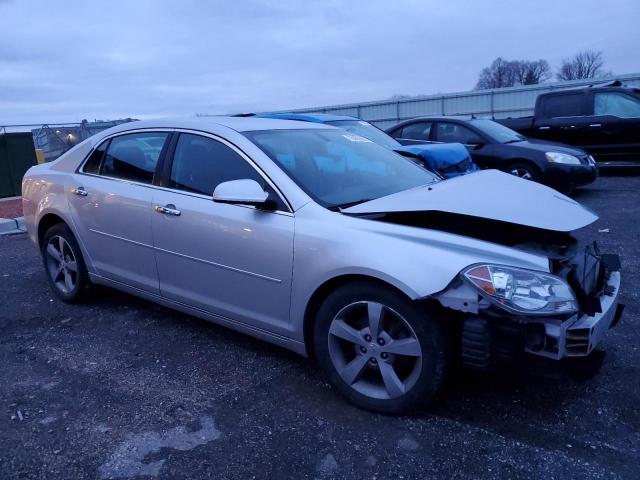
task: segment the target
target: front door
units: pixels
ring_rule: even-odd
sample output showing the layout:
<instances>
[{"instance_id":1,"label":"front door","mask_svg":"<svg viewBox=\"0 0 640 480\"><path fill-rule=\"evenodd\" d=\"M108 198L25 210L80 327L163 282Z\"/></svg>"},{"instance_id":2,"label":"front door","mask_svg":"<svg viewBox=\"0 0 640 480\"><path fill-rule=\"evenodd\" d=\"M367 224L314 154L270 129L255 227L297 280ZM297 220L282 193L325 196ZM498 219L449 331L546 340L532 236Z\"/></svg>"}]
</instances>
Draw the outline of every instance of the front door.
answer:
<instances>
[{"instance_id":1,"label":"front door","mask_svg":"<svg viewBox=\"0 0 640 480\"><path fill-rule=\"evenodd\" d=\"M74 175L65 188L73 218L81 241L98 275L152 293L158 293L158 280L154 253L151 227L153 190L152 183L157 163L164 144L169 134L165 132L146 132L126 134L107 140L94 150L80 171Z\"/></svg>"},{"instance_id":2,"label":"front door","mask_svg":"<svg viewBox=\"0 0 640 480\"><path fill-rule=\"evenodd\" d=\"M278 206L277 211L266 211L242 205L214 203L211 195L217 185L225 181L250 178L257 181L269 190L265 180L249 162L232 146L207 136L182 133L177 142L165 188L156 190L153 200L154 207L161 207L152 216L154 243L162 296L236 321L284 335L290 335L289 310L293 255L294 218L280 197L271 189L270 194Z\"/></svg>"}]
</instances>

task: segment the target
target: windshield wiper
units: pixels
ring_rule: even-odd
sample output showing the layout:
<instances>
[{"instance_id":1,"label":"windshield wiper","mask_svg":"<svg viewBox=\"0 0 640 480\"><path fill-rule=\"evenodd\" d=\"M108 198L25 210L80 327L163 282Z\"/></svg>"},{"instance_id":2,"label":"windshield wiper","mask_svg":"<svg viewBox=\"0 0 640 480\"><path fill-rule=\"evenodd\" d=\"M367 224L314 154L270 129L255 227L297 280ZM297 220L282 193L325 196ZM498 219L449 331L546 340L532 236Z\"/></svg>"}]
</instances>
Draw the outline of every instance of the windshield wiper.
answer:
<instances>
[{"instance_id":1,"label":"windshield wiper","mask_svg":"<svg viewBox=\"0 0 640 480\"><path fill-rule=\"evenodd\" d=\"M362 199L358 200L330 206L330 207L327 208L332 211L339 211L359 204L367 202L373 200L369 198L364 198L366 199Z\"/></svg>"},{"instance_id":2,"label":"windshield wiper","mask_svg":"<svg viewBox=\"0 0 640 480\"><path fill-rule=\"evenodd\" d=\"M524 138L520 139L515 139L509 140L505 142L504 143L504 144L508 144L513 143L520 142L524 140Z\"/></svg>"}]
</instances>

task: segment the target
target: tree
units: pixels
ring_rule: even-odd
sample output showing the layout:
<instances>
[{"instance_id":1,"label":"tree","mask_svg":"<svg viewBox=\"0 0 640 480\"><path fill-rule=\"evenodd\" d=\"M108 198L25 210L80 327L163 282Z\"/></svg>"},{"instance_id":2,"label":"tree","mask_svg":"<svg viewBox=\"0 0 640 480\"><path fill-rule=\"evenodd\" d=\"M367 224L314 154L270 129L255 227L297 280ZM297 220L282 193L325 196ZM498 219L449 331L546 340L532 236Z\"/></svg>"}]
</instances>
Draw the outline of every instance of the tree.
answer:
<instances>
[{"instance_id":1,"label":"tree","mask_svg":"<svg viewBox=\"0 0 640 480\"><path fill-rule=\"evenodd\" d=\"M512 63L498 56L489 67L485 67L480 73L475 89L481 89L498 88L514 86L515 82L515 76Z\"/></svg>"},{"instance_id":2,"label":"tree","mask_svg":"<svg viewBox=\"0 0 640 480\"><path fill-rule=\"evenodd\" d=\"M551 77L551 68L546 60L541 59L536 61L517 61L513 62L517 81L517 84L524 85L530 85L542 83L550 79Z\"/></svg>"},{"instance_id":3,"label":"tree","mask_svg":"<svg viewBox=\"0 0 640 480\"><path fill-rule=\"evenodd\" d=\"M588 50L579 53L570 58L564 59L560 68L556 75L559 80L572 80L585 79L604 76L610 74L604 70L603 52L599 51L594 51Z\"/></svg>"},{"instance_id":4,"label":"tree","mask_svg":"<svg viewBox=\"0 0 640 480\"><path fill-rule=\"evenodd\" d=\"M543 82L551 78L551 74L549 65L547 61L541 59L536 61L520 60L510 61L499 57L494 60L490 66L483 69L480 74L475 89L484 89L510 87L520 85L529 85Z\"/></svg>"}]
</instances>

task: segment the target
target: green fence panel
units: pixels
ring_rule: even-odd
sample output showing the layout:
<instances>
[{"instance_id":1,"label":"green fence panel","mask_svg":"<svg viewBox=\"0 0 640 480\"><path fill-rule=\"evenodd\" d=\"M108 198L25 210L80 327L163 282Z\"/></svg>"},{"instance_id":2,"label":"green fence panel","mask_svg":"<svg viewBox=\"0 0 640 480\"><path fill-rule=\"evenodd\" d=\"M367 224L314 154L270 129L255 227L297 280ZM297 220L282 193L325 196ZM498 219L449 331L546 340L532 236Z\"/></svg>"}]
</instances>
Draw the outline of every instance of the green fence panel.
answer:
<instances>
[{"instance_id":1,"label":"green fence panel","mask_svg":"<svg viewBox=\"0 0 640 480\"><path fill-rule=\"evenodd\" d=\"M12 133L0 134L0 198L4 197L19 196L21 193L21 184L23 175L29 168L37 163L32 134L27 132L25 133Z\"/></svg>"}]
</instances>

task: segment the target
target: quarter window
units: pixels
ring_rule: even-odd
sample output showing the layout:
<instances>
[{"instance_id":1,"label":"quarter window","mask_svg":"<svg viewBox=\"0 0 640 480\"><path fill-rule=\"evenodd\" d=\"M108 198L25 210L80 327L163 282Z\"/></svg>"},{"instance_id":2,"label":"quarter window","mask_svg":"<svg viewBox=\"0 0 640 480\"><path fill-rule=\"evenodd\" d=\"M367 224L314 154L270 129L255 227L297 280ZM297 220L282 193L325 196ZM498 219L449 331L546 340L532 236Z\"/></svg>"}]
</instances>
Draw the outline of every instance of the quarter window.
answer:
<instances>
[{"instance_id":1,"label":"quarter window","mask_svg":"<svg viewBox=\"0 0 640 480\"><path fill-rule=\"evenodd\" d=\"M624 94L612 92L595 93L594 112L595 115L609 115L623 118L640 117L640 99Z\"/></svg>"},{"instance_id":2,"label":"quarter window","mask_svg":"<svg viewBox=\"0 0 640 480\"><path fill-rule=\"evenodd\" d=\"M82 171L85 173L95 174L99 174L101 164L106 150L109 143L108 139L107 141L102 142L96 149L94 149L90 156L85 163Z\"/></svg>"},{"instance_id":3,"label":"quarter window","mask_svg":"<svg viewBox=\"0 0 640 480\"><path fill-rule=\"evenodd\" d=\"M136 133L123 135L113 138L108 147L104 161L100 170L101 175L145 183L152 183L153 177L159 157L169 133Z\"/></svg>"}]
</instances>

